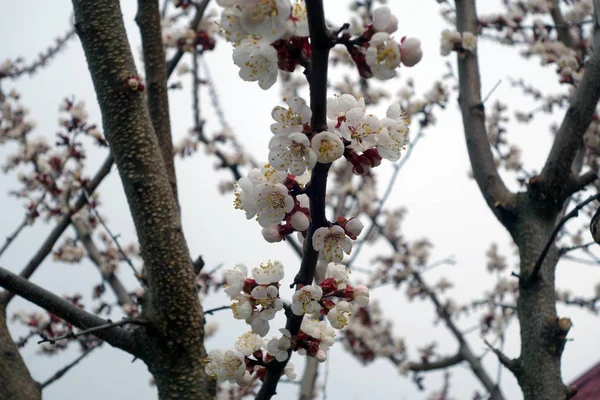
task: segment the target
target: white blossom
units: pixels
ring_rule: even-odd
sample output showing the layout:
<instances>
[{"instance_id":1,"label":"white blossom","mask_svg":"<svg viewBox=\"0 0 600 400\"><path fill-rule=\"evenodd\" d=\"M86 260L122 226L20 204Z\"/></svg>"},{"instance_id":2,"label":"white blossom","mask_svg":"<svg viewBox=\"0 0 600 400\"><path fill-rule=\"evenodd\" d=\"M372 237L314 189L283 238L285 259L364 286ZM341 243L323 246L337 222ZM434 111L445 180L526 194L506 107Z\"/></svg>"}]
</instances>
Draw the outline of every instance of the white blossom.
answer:
<instances>
[{"instance_id":1,"label":"white blossom","mask_svg":"<svg viewBox=\"0 0 600 400\"><path fill-rule=\"evenodd\" d=\"M281 38L286 32L288 28L287 21L291 15L291 6L289 0L245 0L238 3L241 10L240 22L242 26L247 32L260 35L266 42L271 43Z\"/></svg>"},{"instance_id":2,"label":"white blossom","mask_svg":"<svg viewBox=\"0 0 600 400\"><path fill-rule=\"evenodd\" d=\"M327 317L332 327L336 329L342 329L348 326L348 317L352 315L352 310L349 303L345 301L341 301L328 311Z\"/></svg>"},{"instance_id":3,"label":"white blossom","mask_svg":"<svg viewBox=\"0 0 600 400\"><path fill-rule=\"evenodd\" d=\"M400 66L401 56L399 45L395 40L390 37L388 33L384 32L379 32L374 34L370 41L370 45L366 51L366 62L375 77L382 80L386 80L394 78L397 74L396 69Z\"/></svg>"},{"instance_id":4,"label":"white blossom","mask_svg":"<svg viewBox=\"0 0 600 400\"><path fill-rule=\"evenodd\" d=\"M398 26L398 21L396 17L392 14L388 6L382 6L384 7L379 7L373 10L373 27L376 31L381 32L386 32L391 34L397 30Z\"/></svg>"},{"instance_id":5,"label":"white blossom","mask_svg":"<svg viewBox=\"0 0 600 400\"><path fill-rule=\"evenodd\" d=\"M380 122L378 118L370 114L366 114L361 108L355 108L347 112L345 121L341 124L340 131L342 134L343 138L351 142L351 143L348 147L356 151L361 152L373 147L377 144L377 136L379 132Z\"/></svg>"},{"instance_id":6,"label":"white blossom","mask_svg":"<svg viewBox=\"0 0 600 400\"><path fill-rule=\"evenodd\" d=\"M267 351L275 357L277 361L281 362L285 361L288 357L288 350L291 346L291 333L286 329L279 329L283 336L280 338L274 338L270 340L267 344Z\"/></svg>"},{"instance_id":7,"label":"white blossom","mask_svg":"<svg viewBox=\"0 0 600 400\"><path fill-rule=\"evenodd\" d=\"M237 298L242 291L247 276L248 268L243 264L238 264L232 269L230 269L225 272L225 280L224 291L229 294L231 299Z\"/></svg>"},{"instance_id":8,"label":"white blossom","mask_svg":"<svg viewBox=\"0 0 600 400\"><path fill-rule=\"evenodd\" d=\"M284 266L277 260L273 262L269 261L265 264L260 264L260 266L252 269L252 273L253 277L258 284L263 285L268 285L272 283L277 283L284 278Z\"/></svg>"},{"instance_id":9,"label":"white blossom","mask_svg":"<svg viewBox=\"0 0 600 400\"><path fill-rule=\"evenodd\" d=\"M343 289L347 286L347 282L349 278L348 276L348 272L345 265L331 262L327 265L325 275L325 279L331 278L335 281L338 286L338 289Z\"/></svg>"},{"instance_id":10,"label":"white blossom","mask_svg":"<svg viewBox=\"0 0 600 400\"><path fill-rule=\"evenodd\" d=\"M272 110L271 115L276 122L272 124L270 128L273 134L277 135L282 134L286 134L302 132L305 124L309 124L312 113L310 108L302 98L298 97L294 97L283 100L288 104L288 108L277 106Z\"/></svg>"},{"instance_id":11,"label":"white blossom","mask_svg":"<svg viewBox=\"0 0 600 400\"><path fill-rule=\"evenodd\" d=\"M381 119L381 125L383 128L378 136L378 140L377 147L379 155L383 158L393 162L398 161L401 155L401 151L404 150L407 143L408 129L402 119L393 120L388 118Z\"/></svg>"},{"instance_id":12,"label":"white blossom","mask_svg":"<svg viewBox=\"0 0 600 400\"><path fill-rule=\"evenodd\" d=\"M368 287L364 285L360 284L354 287L354 302L360 306L363 307L367 306L370 300L370 296Z\"/></svg>"},{"instance_id":13,"label":"white blossom","mask_svg":"<svg viewBox=\"0 0 600 400\"><path fill-rule=\"evenodd\" d=\"M310 222L309 218L308 217L304 212L298 211L292 214L290 219L291 221L292 227L297 231L302 232L307 230L309 226Z\"/></svg>"},{"instance_id":14,"label":"white blossom","mask_svg":"<svg viewBox=\"0 0 600 400\"><path fill-rule=\"evenodd\" d=\"M302 133L295 133L288 135L279 135L272 137L269 143L269 160L275 169L282 171L288 171L293 175L302 175L307 169L310 170L314 167L317 161L317 155L311 147L308 137Z\"/></svg>"},{"instance_id":15,"label":"white blossom","mask_svg":"<svg viewBox=\"0 0 600 400\"><path fill-rule=\"evenodd\" d=\"M263 237L266 241L270 243L274 243L279 242L283 240L283 237L280 232L277 224L274 224L267 227L262 228L261 233Z\"/></svg>"},{"instance_id":16,"label":"white blossom","mask_svg":"<svg viewBox=\"0 0 600 400\"><path fill-rule=\"evenodd\" d=\"M364 98L356 98L350 94L342 94L341 96L337 96L331 97L327 99L327 116L328 118L336 121L341 118L344 118L347 112L357 107L365 111L365 103Z\"/></svg>"},{"instance_id":17,"label":"white blossom","mask_svg":"<svg viewBox=\"0 0 600 400\"><path fill-rule=\"evenodd\" d=\"M292 311L295 315L312 314L319 311L321 308L319 302L323 294L321 287L316 285L310 285L308 286L304 286L295 292L292 298L292 303L291 307Z\"/></svg>"},{"instance_id":18,"label":"white blossom","mask_svg":"<svg viewBox=\"0 0 600 400\"><path fill-rule=\"evenodd\" d=\"M315 153L316 153L317 161L321 163L331 163L344 155L344 145L341 139L337 134L326 131L316 134L312 139L311 146Z\"/></svg>"},{"instance_id":19,"label":"white blossom","mask_svg":"<svg viewBox=\"0 0 600 400\"><path fill-rule=\"evenodd\" d=\"M207 374L220 381L236 382L242 379L246 371L246 367L244 357L240 354L230 350L215 349L210 351L208 355L208 363L205 367Z\"/></svg>"},{"instance_id":20,"label":"white blossom","mask_svg":"<svg viewBox=\"0 0 600 400\"><path fill-rule=\"evenodd\" d=\"M343 258L343 253L350 254L352 247L352 240L346 236L344 229L337 225L330 227L322 227L317 229L314 234L312 240L314 249L319 252L319 257L328 261L340 262Z\"/></svg>"},{"instance_id":21,"label":"white blossom","mask_svg":"<svg viewBox=\"0 0 600 400\"><path fill-rule=\"evenodd\" d=\"M249 331L240 336L237 340L235 344L236 349L241 353L246 356L250 356L257 351L261 349L263 342L262 337L251 331Z\"/></svg>"},{"instance_id":22,"label":"white blossom","mask_svg":"<svg viewBox=\"0 0 600 400\"><path fill-rule=\"evenodd\" d=\"M420 40L416 38L406 38L400 45L401 60L402 64L408 67L411 67L415 65L422 59L423 53Z\"/></svg>"},{"instance_id":23,"label":"white blossom","mask_svg":"<svg viewBox=\"0 0 600 400\"><path fill-rule=\"evenodd\" d=\"M255 188L255 196L257 203L258 222L263 228L281 222L284 218L286 213L291 212L294 206L293 198L288 193L288 189L282 184L275 184L275 185L266 183L260 185Z\"/></svg>"},{"instance_id":24,"label":"white blossom","mask_svg":"<svg viewBox=\"0 0 600 400\"><path fill-rule=\"evenodd\" d=\"M245 39L234 49L233 56L234 64L240 68L239 75L243 80L252 82L257 81L262 89L267 90L276 82L278 74L277 52L268 42L251 39Z\"/></svg>"}]
</instances>

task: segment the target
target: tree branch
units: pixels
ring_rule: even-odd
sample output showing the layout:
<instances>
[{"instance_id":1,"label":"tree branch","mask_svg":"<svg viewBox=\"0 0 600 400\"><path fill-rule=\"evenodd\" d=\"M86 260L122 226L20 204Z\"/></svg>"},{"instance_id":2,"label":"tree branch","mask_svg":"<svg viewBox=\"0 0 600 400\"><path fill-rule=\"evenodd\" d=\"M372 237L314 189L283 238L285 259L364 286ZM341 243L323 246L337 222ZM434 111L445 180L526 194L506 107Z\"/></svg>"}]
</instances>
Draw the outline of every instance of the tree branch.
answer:
<instances>
[{"instance_id":1,"label":"tree branch","mask_svg":"<svg viewBox=\"0 0 600 400\"><path fill-rule=\"evenodd\" d=\"M560 9L558 0L552 0L550 7L550 14L554 23L557 34L558 40L563 43L566 47L573 48L573 42L571 36L569 32L569 25L565 23L565 21Z\"/></svg>"},{"instance_id":2,"label":"tree branch","mask_svg":"<svg viewBox=\"0 0 600 400\"><path fill-rule=\"evenodd\" d=\"M330 46L329 33L326 27L323 6L323 0L306 0L307 16L311 42L311 67L307 77L310 91L311 125L313 132L319 132L327 130L326 98L327 92L328 66ZM317 163L312 172L311 179L306 190L310 201L310 217L311 221L304 244L303 255L300 268L294 280L295 285L310 285L313 281L318 257L318 253L312 245L312 236L317 229L326 225L327 221L325 213L327 176L331 164L325 164ZM276 392L277 384L290 357L292 352L284 362L274 361L267 366L267 373L255 400L269 400ZM293 336L298 334L303 317L290 313L287 319L286 328Z\"/></svg>"},{"instance_id":3,"label":"tree branch","mask_svg":"<svg viewBox=\"0 0 600 400\"><path fill-rule=\"evenodd\" d=\"M597 193L579 204L561 219L555 227L550 236L536 262L532 271L525 280L521 280L521 284L526 285L530 285L536 281L539 277L539 271L540 271L544 260L561 229L567 221L577 216L580 210L592 201L600 199L600 193Z\"/></svg>"},{"instance_id":4,"label":"tree branch","mask_svg":"<svg viewBox=\"0 0 600 400\"><path fill-rule=\"evenodd\" d=\"M74 360L59 370L44 382L39 385L42 390L59 379L86 357L95 349L101 346L102 342L100 342L93 346L88 348L80 355Z\"/></svg>"},{"instance_id":5,"label":"tree branch","mask_svg":"<svg viewBox=\"0 0 600 400\"><path fill-rule=\"evenodd\" d=\"M205 12L207 7L209 3L209 0L202 0L201 4L196 5L196 13L193 19L190 23L189 28L195 32L196 32ZM184 53L185 52L180 47L175 54L167 63L167 79L171 76Z\"/></svg>"},{"instance_id":6,"label":"tree branch","mask_svg":"<svg viewBox=\"0 0 600 400\"><path fill-rule=\"evenodd\" d=\"M167 75L164 46L162 37L161 18L159 7L159 0L138 0L138 11L136 19L141 34L147 92L147 104L148 110L160 148L163 161L174 196L177 200L177 185L173 153L173 146L170 122L169 103L167 89Z\"/></svg>"},{"instance_id":7,"label":"tree branch","mask_svg":"<svg viewBox=\"0 0 600 400\"><path fill-rule=\"evenodd\" d=\"M23 278L16 275L5 269L0 267L0 285L6 289L50 312L81 329L88 329L105 325L107 321L82 309L68 301L34 284ZM120 349L137 356L137 351L135 348L131 333L121 328L113 328L115 329L96 331L95 336Z\"/></svg>"},{"instance_id":8,"label":"tree branch","mask_svg":"<svg viewBox=\"0 0 600 400\"><path fill-rule=\"evenodd\" d=\"M496 348L485 339L484 338L484 342L496 355L501 364L514 374L517 378L520 373L520 368L519 363L517 359L511 359L506 356L503 352Z\"/></svg>"},{"instance_id":9,"label":"tree branch","mask_svg":"<svg viewBox=\"0 0 600 400\"><path fill-rule=\"evenodd\" d=\"M86 193L82 193L78 198L73 207L64 215L60 218L57 224L46 239L40 248L19 275L27 280L31 276L51 251L55 244L71 222L71 217L83 207L87 202L87 197ZM110 171L113 163L113 157L110 153L94 177L83 190L89 194L93 193ZM0 296L0 304L6 306L15 295L10 292L3 292Z\"/></svg>"},{"instance_id":10,"label":"tree branch","mask_svg":"<svg viewBox=\"0 0 600 400\"><path fill-rule=\"evenodd\" d=\"M586 64L583 76L571 101L555 139L540 176L540 181L544 185L546 198L553 199L560 207L570 193L565 193L564 187L569 180L571 172L571 166L577 152L582 145L583 136L591 121L600 97L600 45L593 52Z\"/></svg>"},{"instance_id":11,"label":"tree branch","mask_svg":"<svg viewBox=\"0 0 600 400\"><path fill-rule=\"evenodd\" d=\"M120 280L115 274L114 272L106 273L103 270L103 262L101 254L88 230L84 225L83 221L77 219L73 219L72 223L78 238L81 242L86 250L88 257L96 266L102 275L103 279L108 283L116 297L119 305L131 305L135 304Z\"/></svg>"},{"instance_id":12,"label":"tree branch","mask_svg":"<svg viewBox=\"0 0 600 400\"><path fill-rule=\"evenodd\" d=\"M146 335L139 341L142 352L140 357L146 362L157 383L160 399L172 398L174 391L214 394L214 381L209 378L200 362L206 355L203 340L203 315L195 289L193 265L182 229L178 205L171 188L158 143L142 93L125 84L131 76L137 76L134 62L124 25L119 2L91 2L84 0L73 0L76 27L86 58L102 115L103 127L116 163L140 244L140 251L148 276L148 307L144 307L144 318L152 322L152 335Z\"/></svg>"},{"instance_id":13,"label":"tree branch","mask_svg":"<svg viewBox=\"0 0 600 400\"><path fill-rule=\"evenodd\" d=\"M510 221L508 212L515 207L515 195L508 190L498 173L488 139L485 123L485 114L481 97L481 85L477 54L466 53L458 55L459 93L459 102L462 114L465 137L473 175L488 205L503 225L507 226ZM477 20L475 0L456 0L456 24L458 32L470 32L477 35Z\"/></svg>"},{"instance_id":14,"label":"tree branch","mask_svg":"<svg viewBox=\"0 0 600 400\"><path fill-rule=\"evenodd\" d=\"M61 336L48 338L43 336L43 339L37 342L39 344L46 343L55 344L56 341L68 339L74 339L78 337L90 334L94 334L96 337L96 332L110 329L116 327L121 327L126 324L139 325L144 325L148 324L148 321L132 319L128 318L123 318L122 320L114 322L109 319L105 324L97 326L76 332L70 332L66 334Z\"/></svg>"},{"instance_id":15,"label":"tree branch","mask_svg":"<svg viewBox=\"0 0 600 400\"><path fill-rule=\"evenodd\" d=\"M460 351L453 356L443 357L431 362L417 363L410 362L407 367L414 372L423 372L436 370L443 369L456 365L464 361L463 355Z\"/></svg>"}]
</instances>

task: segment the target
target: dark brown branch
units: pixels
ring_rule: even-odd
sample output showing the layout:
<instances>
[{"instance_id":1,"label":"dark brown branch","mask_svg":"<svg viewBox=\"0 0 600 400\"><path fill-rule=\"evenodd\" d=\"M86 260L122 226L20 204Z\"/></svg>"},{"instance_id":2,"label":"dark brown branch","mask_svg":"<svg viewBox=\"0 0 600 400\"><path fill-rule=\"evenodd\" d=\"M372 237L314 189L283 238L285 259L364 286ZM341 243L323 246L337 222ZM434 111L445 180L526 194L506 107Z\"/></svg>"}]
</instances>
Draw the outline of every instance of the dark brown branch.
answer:
<instances>
[{"instance_id":1,"label":"dark brown branch","mask_svg":"<svg viewBox=\"0 0 600 400\"><path fill-rule=\"evenodd\" d=\"M567 221L577 216L580 210L592 201L600 199L600 193L597 193L579 204L561 219L555 227L550 236L536 262L532 271L525 280L520 280L522 285L529 285L536 281L539 277L539 272L542 266L544 260L561 229Z\"/></svg>"},{"instance_id":2,"label":"dark brown branch","mask_svg":"<svg viewBox=\"0 0 600 400\"><path fill-rule=\"evenodd\" d=\"M83 207L87 202L87 196L83 192L78 198L74 205L67 214L63 215L59 220L57 224L48 236L40 248L19 275L27 280L34 272L52 250L52 248L71 222L71 217ZM89 194L93 193L110 171L113 163L113 158L110 153L92 180L88 184L84 189ZM6 306L11 299L13 298L14 294L7 292L3 292L0 297L0 303Z\"/></svg>"},{"instance_id":3,"label":"dark brown branch","mask_svg":"<svg viewBox=\"0 0 600 400\"><path fill-rule=\"evenodd\" d=\"M206 355L203 340L203 315L195 289L194 269L182 228L178 205L171 188L154 129L150 119L143 94L124 84L129 77L138 75L127 37L119 2L91 2L84 0L73 0L76 28L83 48L102 115L103 127L116 163L139 241L141 254L147 273L149 306L144 309L144 318L152 322L152 335L146 335L140 342L141 356L156 380L160 399L174 398L177 393L204 393L206 398L214 394L214 381L207 374L200 362Z\"/></svg>"},{"instance_id":4,"label":"dark brown branch","mask_svg":"<svg viewBox=\"0 0 600 400\"><path fill-rule=\"evenodd\" d=\"M222 306L218 307L210 309L204 311L204 315L205 314L213 315L215 311L216 312L223 310L226 310L231 308L231 306Z\"/></svg>"},{"instance_id":5,"label":"dark brown branch","mask_svg":"<svg viewBox=\"0 0 600 400\"><path fill-rule=\"evenodd\" d=\"M554 23L557 34L558 40L563 43L566 47L573 48L573 42L569 30L570 26L566 24L563 16L560 10L559 4L559 0L552 0L550 7L550 14Z\"/></svg>"},{"instance_id":6,"label":"dark brown branch","mask_svg":"<svg viewBox=\"0 0 600 400\"><path fill-rule=\"evenodd\" d=\"M415 363L411 362L407 365L409 369L414 372L423 372L436 370L448 368L452 366L456 365L464 361L464 355L459 351L458 353L452 356L444 357L438 359L434 361L421 363Z\"/></svg>"},{"instance_id":7,"label":"dark brown branch","mask_svg":"<svg viewBox=\"0 0 600 400\"><path fill-rule=\"evenodd\" d=\"M96 332L112 329L110 328L121 327L127 324L138 325L145 325L149 323L143 320L139 320L126 318L123 318L122 320L114 322L109 319L105 324L96 326L76 332L70 332L64 335L56 337L46 338L48 337L43 337L43 339L37 342L39 344L46 343L55 344L58 340L74 339L78 337L90 334L94 334L96 336Z\"/></svg>"},{"instance_id":8,"label":"dark brown branch","mask_svg":"<svg viewBox=\"0 0 600 400\"><path fill-rule=\"evenodd\" d=\"M161 25L161 17L159 7L159 0L138 0L138 11L136 19L141 34L147 92L147 104L148 110L160 148L161 154L166 171L175 199L177 199L177 185L173 153L173 146L170 122L169 103L167 89L167 73Z\"/></svg>"},{"instance_id":9,"label":"dark brown branch","mask_svg":"<svg viewBox=\"0 0 600 400\"><path fill-rule=\"evenodd\" d=\"M44 382L39 385L42 390L62 377L70 370L78 364L82 360L86 357L95 349L101 346L102 342L101 342L88 348L80 355L74 360L59 370Z\"/></svg>"},{"instance_id":10,"label":"dark brown branch","mask_svg":"<svg viewBox=\"0 0 600 400\"><path fill-rule=\"evenodd\" d=\"M585 189L589 185L593 183L598 179L598 174L594 171L589 171L572 179L568 186L566 190L566 195L569 196L578 192Z\"/></svg>"},{"instance_id":11,"label":"dark brown branch","mask_svg":"<svg viewBox=\"0 0 600 400\"><path fill-rule=\"evenodd\" d=\"M562 207L563 202L570 194L564 192L564 187L569 181L572 163L583 142L583 136L591 121L600 97L600 45L593 52L586 64L584 74L570 103L541 173L540 178L547 197L557 202L557 206Z\"/></svg>"},{"instance_id":12,"label":"dark brown branch","mask_svg":"<svg viewBox=\"0 0 600 400\"><path fill-rule=\"evenodd\" d=\"M5 269L0 267L0 285L6 289L50 312L81 329L88 329L99 326L105 325L107 321L82 309L68 301L52 293L41 287L36 285L21 277L16 275ZM118 328L95 332L96 336L114 346L134 355L137 353L134 346L131 334L125 330Z\"/></svg>"},{"instance_id":13,"label":"dark brown branch","mask_svg":"<svg viewBox=\"0 0 600 400\"><path fill-rule=\"evenodd\" d=\"M313 132L319 132L327 130L327 124L326 103L329 53L330 49L329 32L326 27L323 6L323 0L307 0L306 4L312 52L310 71L307 76L310 90L311 124ZM304 244L304 252L301 263L300 269L294 280L295 285L309 285L313 282L318 256L312 245L312 239L314 232L319 228L327 225L327 221L325 213L326 203L325 199L326 195L327 175L331 164L325 164L317 163L312 172L311 179L308 185L307 192L310 202L310 215L311 221ZM276 392L277 385L289 358L282 362L274 361L267 366L267 373L255 400L269 400ZM303 318L290 313L287 319L286 328L293 336L298 334Z\"/></svg>"},{"instance_id":14,"label":"dark brown branch","mask_svg":"<svg viewBox=\"0 0 600 400\"><path fill-rule=\"evenodd\" d=\"M465 137L473 175L489 207L500 221L506 226L510 223L510 214L506 212L512 210L515 205L515 196L505 185L498 173L486 131L484 106L481 97L481 87L479 67L477 54L466 53L458 55L459 97L459 102L462 114ZM477 35L477 20L475 0L456 0L456 26L458 32L471 32Z\"/></svg>"},{"instance_id":15,"label":"dark brown branch","mask_svg":"<svg viewBox=\"0 0 600 400\"><path fill-rule=\"evenodd\" d=\"M203 1L196 6L196 13L193 19L190 23L189 28L195 32L196 32L199 26L207 7L209 3L209 0L201 0ZM173 56L167 63L167 78L171 76L183 55L184 53L183 49L179 48Z\"/></svg>"},{"instance_id":16,"label":"dark brown branch","mask_svg":"<svg viewBox=\"0 0 600 400\"><path fill-rule=\"evenodd\" d=\"M517 359L511 359L506 356L503 352L493 346L484 338L484 342L496 355L501 364L514 374L517 377L520 373L520 368L519 363Z\"/></svg>"}]
</instances>

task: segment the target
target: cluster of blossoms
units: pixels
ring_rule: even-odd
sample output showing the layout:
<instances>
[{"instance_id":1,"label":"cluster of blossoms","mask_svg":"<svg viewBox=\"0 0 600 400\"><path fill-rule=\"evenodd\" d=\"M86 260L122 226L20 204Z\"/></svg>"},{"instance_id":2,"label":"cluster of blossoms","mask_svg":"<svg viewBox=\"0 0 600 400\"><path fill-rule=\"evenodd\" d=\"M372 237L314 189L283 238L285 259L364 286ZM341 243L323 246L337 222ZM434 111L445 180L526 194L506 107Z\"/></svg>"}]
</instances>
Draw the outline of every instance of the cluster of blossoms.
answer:
<instances>
[{"instance_id":1,"label":"cluster of blossoms","mask_svg":"<svg viewBox=\"0 0 600 400\"><path fill-rule=\"evenodd\" d=\"M234 207L245 211L248 219L255 217L263 228L263 237L270 242L277 242L295 231L304 233L309 227L309 198L304 192L308 174L318 163L330 163L343 157L350 163L355 174L364 175L372 168L379 166L383 158L397 162L407 142L410 120L396 103L388 108L385 118L380 119L374 115L366 113L364 98L357 99L348 93L341 96L329 98L327 103L328 131L313 132L310 126L311 110L303 99L296 97L285 99L288 107L275 107L271 115L275 121L271 126L273 136L269 144L269 163L251 171L236 183ZM360 233L363 227L359 220L339 218L334 226L319 228L313 238L313 244L324 260L341 262L344 253L350 253L352 242Z\"/></svg>"},{"instance_id":2,"label":"cluster of blossoms","mask_svg":"<svg viewBox=\"0 0 600 400\"><path fill-rule=\"evenodd\" d=\"M224 7L221 17L220 27L222 33L235 47L233 54L233 61L240 69L239 75L245 81L257 81L262 89L268 89L276 82L279 70L293 72L298 65L306 66L311 54L305 0L275 0L266 2L259 0L217 0L218 4ZM350 33L344 33L335 43L344 44L362 76L368 78L390 79L396 76L396 70L400 65L413 66L421 60L422 52L419 40L414 38L402 38L400 44L390 36L397 30L398 20L391 13L389 7L381 7L373 11L373 23L367 26L359 37L352 39Z\"/></svg>"},{"instance_id":3,"label":"cluster of blossoms","mask_svg":"<svg viewBox=\"0 0 600 400\"><path fill-rule=\"evenodd\" d=\"M279 281L284 277L283 267L279 261L273 261L252 269L252 278L247 277L248 269L243 265L238 265L225 273L225 291L234 301L231 308L235 319L243 319L251 326L251 330L240 337L235 346L237 350L215 350L209 353L209 361L206 367L207 373L222 381L236 382L241 385L249 385L253 373L262 381L266 372L265 367L271 360L286 361L293 350L300 354L314 357L321 362L327 360L327 351L333 345L336 331L347 327L355 307L366 307L369 302L369 292L367 287L363 285L351 286L348 282L348 273L345 266L341 264L329 263L326 267L325 279L319 284L302 286L294 293L290 307L292 314L304 317L299 332L294 335L286 329L280 329L281 337L275 337L269 340L264 338L270 330L269 323L283 307L283 302L279 297ZM288 363L285 373L289 376L293 375L293 365ZM326 316L326 320L319 320L319 316Z\"/></svg>"},{"instance_id":4,"label":"cluster of blossoms","mask_svg":"<svg viewBox=\"0 0 600 400\"><path fill-rule=\"evenodd\" d=\"M466 52L475 53L477 46L477 36L470 32L463 32L462 34L459 32L446 29L442 32L440 48L441 56L448 56L452 51L456 51L462 54Z\"/></svg>"}]
</instances>

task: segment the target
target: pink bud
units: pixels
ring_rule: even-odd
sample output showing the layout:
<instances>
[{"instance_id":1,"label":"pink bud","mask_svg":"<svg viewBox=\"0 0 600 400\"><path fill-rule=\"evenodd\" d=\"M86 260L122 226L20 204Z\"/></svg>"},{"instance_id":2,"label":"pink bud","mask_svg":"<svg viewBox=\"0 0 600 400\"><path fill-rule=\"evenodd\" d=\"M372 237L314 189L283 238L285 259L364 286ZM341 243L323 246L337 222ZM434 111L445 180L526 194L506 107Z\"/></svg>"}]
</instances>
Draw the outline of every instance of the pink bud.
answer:
<instances>
[{"instance_id":1,"label":"pink bud","mask_svg":"<svg viewBox=\"0 0 600 400\"><path fill-rule=\"evenodd\" d=\"M265 240L270 243L274 243L279 242L283 240L283 238L280 233L277 225L272 225L262 229L261 232Z\"/></svg>"},{"instance_id":2,"label":"pink bud","mask_svg":"<svg viewBox=\"0 0 600 400\"><path fill-rule=\"evenodd\" d=\"M422 59L423 53L421 47L421 43L419 39L415 38L408 38L404 40L400 46L401 61L405 66L410 67L415 65Z\"/></svg>"}]
</instances>

